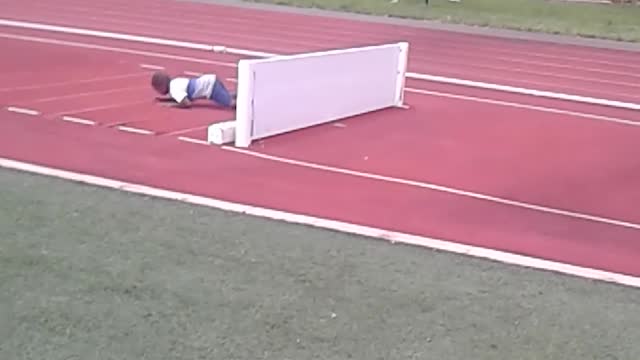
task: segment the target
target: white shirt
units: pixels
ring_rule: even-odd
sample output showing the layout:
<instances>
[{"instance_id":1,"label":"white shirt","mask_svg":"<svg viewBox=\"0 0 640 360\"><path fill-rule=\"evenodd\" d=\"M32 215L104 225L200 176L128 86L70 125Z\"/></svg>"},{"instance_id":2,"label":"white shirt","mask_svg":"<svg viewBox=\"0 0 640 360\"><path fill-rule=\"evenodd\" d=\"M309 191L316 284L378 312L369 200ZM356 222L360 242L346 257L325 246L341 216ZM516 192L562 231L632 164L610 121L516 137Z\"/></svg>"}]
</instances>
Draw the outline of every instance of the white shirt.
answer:
<instances>
[{"instance_id":1,"label":"white shirt","mask_svg":"<svg viewBox=\"0 0 640 360\"><path fill-rule=\"evenodd\" d=\"M169 86L169 94L175 101L179 103L186 98L192 100L204 98L210 99L216 79L216 75L212 74L207 74L194 78L178 77L171 80Z\"/></svg>"}]
</instances>

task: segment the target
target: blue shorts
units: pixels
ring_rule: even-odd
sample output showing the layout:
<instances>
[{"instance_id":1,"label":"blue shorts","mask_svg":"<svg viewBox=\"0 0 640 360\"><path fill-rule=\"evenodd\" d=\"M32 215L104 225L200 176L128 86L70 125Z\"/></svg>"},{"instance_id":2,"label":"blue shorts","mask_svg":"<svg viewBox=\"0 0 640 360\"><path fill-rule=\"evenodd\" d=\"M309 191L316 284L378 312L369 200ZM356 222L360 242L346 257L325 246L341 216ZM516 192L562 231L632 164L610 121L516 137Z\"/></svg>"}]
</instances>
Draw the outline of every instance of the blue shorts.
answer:
<instances>
[{"instance_id":1,"label":"blue shorts","mask_svg":"<svg viewBox=\"0 0 640 360\"><path fill-rule=\"evenodd\" d=\"M231 107L232 99L231 95L226 88L223 83L223 82L218 79L216 79L212 92L211 96L211 100L212 100L221 106L226 107Z\"/></svg>"}]
</instances>

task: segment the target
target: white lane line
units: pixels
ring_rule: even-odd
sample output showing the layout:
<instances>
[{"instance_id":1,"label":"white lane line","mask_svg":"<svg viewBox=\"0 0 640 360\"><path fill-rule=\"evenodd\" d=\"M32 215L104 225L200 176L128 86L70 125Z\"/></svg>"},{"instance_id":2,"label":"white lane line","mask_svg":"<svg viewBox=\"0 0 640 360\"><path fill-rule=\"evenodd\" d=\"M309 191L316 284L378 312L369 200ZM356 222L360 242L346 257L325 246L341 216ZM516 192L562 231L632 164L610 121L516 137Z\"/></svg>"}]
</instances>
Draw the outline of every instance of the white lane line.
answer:
<instances>
[{"instance_id":1,"label":"white lane line","mask_svg":"<svg viewBox=\"0 0 640 360\"><path fill-rule=\"evenodd\" d=\"M209 145L209 143L207 141L193 138L180 136L180 137L177 138L182 141L196 144L205 145Z\"/></svg>"},{"instance_id":2,"label":"white lane line","mask_svg":"<svg viewBox=\"0 0 640 360\"><path fill-rule=\"evenodd\" d=\"M132 127L126 126L118 126L117 128L122 131L132 133L147 135L151 135L155 134L153 132L149 130Z\"/></svg>"},{"instance_id":3,"label":"white lane line","mask_svg":"<svg viewBox=\"0 0 640 360\"><path fill-rule=\"evenodd\" d=\"M102 106L90 107L75 109L67 109L63 111L51 114L47 114L48 117L54 117L63 116L68 113L73 113L77 114L82 113L92 112L100 110L112 109L124 107L128 107L142 104L149 103L149 100L141 100L139 101L135 101L123 103L114 103L107 105Z\"/></svg>"},{"instance_id":4,"label":"white lane line","mask_svg":"<svg viewBox=\"0 0 640 360\"><path fill-rule=\"evenodd\" d=\"M474 246L466 245L459 242L465 239L452 239L448 240L391 231L389 230L326 219L244 204L225 201L213 198L184 193L106 178L36 165L5 158L0 158L0 167L29 172L122 191L161 198L243 214L296 224L300 224L364 236L388 241L392 243L400 243L486 259L529 268L544 270L633 287L640 288L640 277L611 272L585 267L578 266Z\"/></svg>"},{"instance_id":5,"label":"white lane line","mask_svg":"<svg viewBox=\"0 0 640 360\"><path fill-rule=\"evenodd\" d=\"M640 223L635 223L561 209L554 208L485 194L424 182L393 177L353 170L314 163L306 161L291 159L262 153L230 146L222 146L223 149L263 159L307 168L311 168L324 171L374 180L416 187L494 203L525 209L538 212L563 216L570 218L588 221L608 225L640 230Z\"/></svg>"},{"instance_id":6,"label":"white lane line","mask_svg":"<svg viewBox=\"0 0 640 360\"><path fill-rule=\"evenodd\" d=\"M7 19L0 19L0 25L54 32L121 40L132 42L153 44L208 51L227 53L241 56L264 57L273 57L277 54L251 50L232 48L220 45L214 45L136 35L79 28ZM410 72L406 72L406 77L422 80L492 90L571 101L590 104L602 105L633 110L640 110L640 103L634 103L569 94L497 84L426 74Z\"/></svg>"},{"instance_id":7,"label":"white lane line","mask_svg":"<svg viewBox=\"0 0 640 360\"><path fill-rule=\"evenodd\" d=\"M231 67L238 67L233 63L229 63L213 61L206 59L189 57L169 54L135 50L131 49L96 45L92 44L28 36L23 36L0 32L0 37L28 41L92 49L125 53L183 61L210 64ZM486 103L498 105L514 107L543 112L571 115L589 119L635 126L640 126L640 122L631 120L585 113L576 112L558 109L518 103L460 95L425 90L412 88L404 88L408 92L412 92L427 95L432 95ZM226 81L236 83L238 79L232 78L226 78Z\"/></svg>"},{"instance_id":8,"label":"white lane line","mask_svg":"<svg viewBox=\"0 0 640 360\"><path fill-rule=\"evenodd\" d=\"M505 101L462 95L412 88L405 88L405 91L425 95L429 95L456 99L483 103L502 106L518 108L549 113L574 116L594 120L598 120L602 121L634 126L640 126L640 121L635 121L627 119L606 116L560 109Z\"/></svg>"},{"instance_id":9,"label":"white lane line","mask_svg":"<svg viewBox=\"0 0 640 360\"><path fill-rule=\"evenodd\" d=\"M207 59L176 55L166 53L162 53L150 51L136 50L128 48L123 48L71 41L60 40L48 38L28 36L16 35L8 33L0 33L0 37L19 40L43 43L82 48L115 52L152 57L174 60L191 62L236 68L238 64L227 62L215 61Z\"/></svg>"},{"instance_id":10,"label":"white lane line","mask_svg":"<svg viewBox=\"0 0 640 360\"><path fill-rule=\"evenodd\" d=\"M7 111L27 115L36 116L40 114L40 112L32 109L17 107L9 106L8 108L7 106Z\"/></svg>"},{"instance_id":11,"label":"white lane line","mask_svg":"<svg viewBox=\"0 0 640 360\"><path fill-rule=\"evenodd\" d=\"M63 116L62 119L64 121L81 124L88 125L95 125L95 122L91 120L84 119L76 117L68 116Z\"/></svg>"},{"instance_id":12,"label":"white lane line","mask_svg":"<svg viewBox=\"0 0 640 360\"><path fill-rule=\"evenodd\" d=\"M148 88L145 86L132 86L128 87L123 87L112 89L84 92L73 93L71 94L30 100L31 103L41 103L46 102L57 101L65 99L70 99L84 97L99 95L111 94L115 93L126 92L134 90L138 91Z\"/></svg>"},{"instance_id":13,"label":"white lane line","mask_svg":"<svg viewBox=\"0 0 640 360\"><path fill-rule=\"evenodd\" d=\"M202 74L201 72L187 71L182 72L186 75L191 76L201 76Z\"/></svg>"},{"instance_id":14,"label":"white lane line","mask_svg":"<svg viewBox=\"0 0 640 360\"><path fill-rule=\"evenodd\" d=\"M164 70L165 68L166 67L156 65L148 64L140 64L138 65L142 68L154 70Z\"/></svg>"},{"instance_id":15,"label":"white lane line","mask_svg":"<svg viewBox=\"0 0 640 360\"><path fill-rule=\"evenodd\" d=\"M126 78L146 76L150 72L137 72L135 73L130 73L122 75L105 76L88 79L76 80L60 82L48 83L44 83L36 85L21 86L17 87L0 88L0 92L10 92L27 90L40 89L65 86L88 83L114 80ZM0 32L0 37L4 37L1 34Z\"/></svg>"}]
</instances>

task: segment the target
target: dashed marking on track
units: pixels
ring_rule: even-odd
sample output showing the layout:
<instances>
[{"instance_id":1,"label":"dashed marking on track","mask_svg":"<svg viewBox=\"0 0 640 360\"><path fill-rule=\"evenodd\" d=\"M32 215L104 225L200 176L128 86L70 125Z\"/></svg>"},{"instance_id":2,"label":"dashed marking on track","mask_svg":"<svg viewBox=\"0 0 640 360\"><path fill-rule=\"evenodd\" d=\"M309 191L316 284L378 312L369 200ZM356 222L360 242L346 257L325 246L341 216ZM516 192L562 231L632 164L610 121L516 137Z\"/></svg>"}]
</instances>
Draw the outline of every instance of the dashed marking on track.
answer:
<instances>
[{"instance_id":1,"label":"dashed marking on track","mask_svg":"<svg viewBox=\"0 0 640 360\"><path fill-rule=\"evenodd\" d=\"M64 121L69 122L86 125L95 125L96 123L94 121L86 119L79 118L77 117L67 116L63 116L61 119Z\"/></svg>"},{"instance_id":2,"label":"dashed marking on track","mask_svg":"<svg viewBox=\"0 0 640 360\"><path fill-rule=\"evenodd\" d=\"M398 107L405 109L409 109L411 108L410 106L406 104L403 104Z\"/></svg>"},{"instance_id":3,"label":"dashed marking on track","mask_svg":"<svg viewBox=\"0 0 640 360\"><path fill-rule=\"evenodd\" d=\"M187 71L182 72L186 75L191 76L201 76L202 74L201 72Z\"/></svg>"},{"instance_id":4,"label":"dashed marking on track","mask_svg":"<svg viewBox=\"0 0 640 360\"><path fill-rule=\"evenodd\" d=\"M117 129L122 131L127 132L145 135L152 135L155 133L149 130L138 128L126 126L118 126Z\"/></svg>"},{"instance_id":5,"label":"dashed marking on track","mask_svg":"<svg viewBox=\"0 0 640 360\"><path fill-rule=\"evenodd\" d=\"M233 78L227 78L224 80L235 83L237 82L237 79Z\"/></svg>"},{"instance_id":6,"label":"dashed marking on track","mask_svg":"<svg viewBox=\"0 0 640 360\"><path fill-rule=\"evenodd\" d=\"M179 136L178 139L182 141L196 144L205 145L209 145L209 143L208 142L204 140L196 139L188 137Z\"/></svg>"},{"instance_id":7,"label":"dashed marking on track","mask_svg":"<svg viewBox=\"0 0 640 360\"><path fill-rule=\"evenodd\" d=\"M25 108L9 106L8 108L7 106L7 111L8 111L21 114L26 115L36 116L40 114L40 112L36 110Z\"/></svg>"},{"instance_id":8,"label":"dashed marking on track","mask_svg":"<svg viewBox=\"0 0 640 360\"><path fill-rule=\"evenodd\" d=\"M142 68L154 70L164 70L165 68L166 67L150 64L140 64L138 65Z\"/></svg>"},{"instance_id":9,"label":"dashed marking on track","mask_svg":"<svg viewBox=\"0 0 640 360\"><path fill-rule=\"evenodd\" d=\"M203 125L201 126L186 128L181 129L167 132L162 135L164 136L174 136L183 134L200 130L206 129L211 125Z\"/></svg>"},{"instance_id":10,"label":"dashed marking on track","mask_svg":"<svg viewBox=\"0 0 640 360\"><path fill-rule=\"evenodd\" d=\"M347 125L343 123L333 123L332 125L335 127L345 128Z\"/></svg>"}]
</instances>

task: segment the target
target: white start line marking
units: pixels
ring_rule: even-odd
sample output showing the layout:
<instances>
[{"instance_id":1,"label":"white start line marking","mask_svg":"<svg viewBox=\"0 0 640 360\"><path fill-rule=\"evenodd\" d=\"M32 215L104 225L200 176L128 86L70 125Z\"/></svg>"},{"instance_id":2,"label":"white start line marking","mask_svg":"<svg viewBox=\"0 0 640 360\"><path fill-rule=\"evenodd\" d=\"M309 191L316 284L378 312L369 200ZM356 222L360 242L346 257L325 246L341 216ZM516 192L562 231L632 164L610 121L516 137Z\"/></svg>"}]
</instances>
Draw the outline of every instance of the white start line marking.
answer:
<instances>
[{"instance_id":1,"label":"white start line marking","mask_svg":"<svg viewBox=\"0 0 640 360\"><path fill-rule=\"evenodd\" d=\"M149 130L132 127L124 126L118 126L117 128L122 131L127 132L139 134L147 135L151 135L155 134L153 132Z\"/></svg>"},{"instance_id":2,"label":"white start line marking","mask_svg":"<svg viewBox=\"0 0 640 360\"><path fill-rule=\"evenodd\" d=\"M36 116L40 114L40 112L35 110L25 108L15 107L9 106L11 107L7 107L7 111L27 115Z\"/></svg>"},{"instance_id":3,"label":"white start line marking","mask_svg":"<svg viewBox=\"0 0 640 360\"><path fill-rule=\"evenodd\" d=\"M64 121L80 124L87 125L95 125L95 122L91 120L84 119L70 116L63 116L62 119Z\"/></svg>"},{"instance_id":4,"label":"white start line marking","mask_svg":"<svg viewBox=\"0 0 640 360\"><path fill-rule=\"evenodd\" d=\"M209 143L208 142L204 140L196 139L188 137L179 136L178 139L182 141L196 144L205 145L209 145Z\"/></svg>"}]
</instances>

